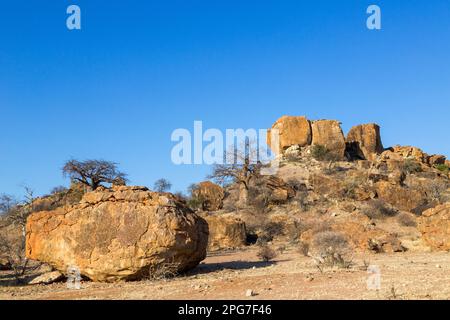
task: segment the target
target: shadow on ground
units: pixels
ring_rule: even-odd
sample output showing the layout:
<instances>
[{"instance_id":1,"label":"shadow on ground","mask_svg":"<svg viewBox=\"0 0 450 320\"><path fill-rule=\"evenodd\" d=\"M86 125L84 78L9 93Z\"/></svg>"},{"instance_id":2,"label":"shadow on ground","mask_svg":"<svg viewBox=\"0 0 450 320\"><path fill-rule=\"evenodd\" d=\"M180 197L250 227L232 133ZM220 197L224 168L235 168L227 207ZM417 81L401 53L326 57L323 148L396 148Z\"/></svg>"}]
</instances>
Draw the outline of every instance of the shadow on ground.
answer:
<instances>
[{"instance_id":1,"label":"shadow on ground","mask_svg":"<svg viewBox=\"0 0 450 320\"><path fill-rule=\"evenodd\" d=\"M265 268L270 266L282 261L271 261L267 262L259 261L228 261L230 262L210 263L201 264L194 269L188 272L187 275L204 274L211 273L224 270L243 270Z\"/></svg>"}]
</instances>

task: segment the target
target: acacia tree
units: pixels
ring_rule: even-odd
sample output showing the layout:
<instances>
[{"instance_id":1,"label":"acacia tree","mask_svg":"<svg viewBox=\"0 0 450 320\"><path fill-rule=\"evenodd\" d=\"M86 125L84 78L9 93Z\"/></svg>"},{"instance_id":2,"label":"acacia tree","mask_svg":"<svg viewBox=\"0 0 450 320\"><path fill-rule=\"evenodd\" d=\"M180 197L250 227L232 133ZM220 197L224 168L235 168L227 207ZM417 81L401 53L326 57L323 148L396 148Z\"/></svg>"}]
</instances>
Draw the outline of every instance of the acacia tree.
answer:
<instances>
[{"instance_id":1,"label":"acacia tree","mask_svg":"<svg viewBox=\"0 0 450 320\"><path fill-rule=\"evenodd\" d=\"M117 167L117 163L101 160L93 160L79 161L74 159L67 161L62 170L64 176L69 177L72 181L77 181L87 186L93 190L97 189L102 183L117 184L123 185L127 181L126 174L119 171Z\"/></svg>"},{"instance_id":2,"label":"acacia tree","mask_svg":"<svg viewBox=\"0 0 450 320\"><path fill-rule=\"evenodd\" d=\"M154 190L158 192L166 192L170 190L172 186L172 185L167 179L161 178L162 179L158 179L154 184Z\"/></svg>"},{"instance_id":3,"label":"acacia tree","mask_svg":"<svg viewBox=\"0 0 450 320\"><path fill-rule=\"evenodd\" d=\"M224 155L224 163L214 165L212 174L207 177L222 185L225 185L230 182L238 183L239 187L239 203L243 205L248 205L248 195L250 187L250 183L253 179L257 179L260 175L262 164L259 160L257 146L256 142L247 140L240 146L233 146L228 148Z\"/></svg>"}]
</instances>

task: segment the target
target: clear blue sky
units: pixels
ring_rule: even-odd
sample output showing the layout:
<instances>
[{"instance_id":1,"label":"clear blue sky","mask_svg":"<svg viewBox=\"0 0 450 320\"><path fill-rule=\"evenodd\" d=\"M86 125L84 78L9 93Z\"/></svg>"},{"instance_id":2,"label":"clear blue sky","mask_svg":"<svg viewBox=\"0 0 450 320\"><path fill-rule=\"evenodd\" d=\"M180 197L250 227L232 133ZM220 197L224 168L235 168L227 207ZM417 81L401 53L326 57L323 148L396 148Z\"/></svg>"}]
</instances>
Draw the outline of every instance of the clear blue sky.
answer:
<instances>
[{"instance_id":1,"label":"clear blue sky","mask_svg":"<svg viewBox=\"0 0 450 320\"><path fill-rule=\"evenodd\" d=\"M25 1L2 1L0 10L0 192L21 195L21 185L28 185L41 195L55 186L69 184L61 175L61 167L66 159L101 158L118 162L134 184L151 186L156 179L164 176L174 183L173 191L182 190L189 184L203 179L211 169L205 166L176 166L171 164L170 151L174 144L169 138L175 128L192 128L194 120L202 120L207 128L267 128L282 114L305 115L312 119L326 118L342 120L345 133L353 125L366 122L378 122L382 127L382 136L385 146L397 144L415 145L430 153L441 153L450 156L449 132L450 104L450 0L427 0L257 1L170 0L160 1L29 0ZM66 9L69 4L78 4L82 11L82 31L70 31L65 27ZM382 31L369 31L366 27L366 7L376 3L382 8Z\"/></svg>"}]
</instances>

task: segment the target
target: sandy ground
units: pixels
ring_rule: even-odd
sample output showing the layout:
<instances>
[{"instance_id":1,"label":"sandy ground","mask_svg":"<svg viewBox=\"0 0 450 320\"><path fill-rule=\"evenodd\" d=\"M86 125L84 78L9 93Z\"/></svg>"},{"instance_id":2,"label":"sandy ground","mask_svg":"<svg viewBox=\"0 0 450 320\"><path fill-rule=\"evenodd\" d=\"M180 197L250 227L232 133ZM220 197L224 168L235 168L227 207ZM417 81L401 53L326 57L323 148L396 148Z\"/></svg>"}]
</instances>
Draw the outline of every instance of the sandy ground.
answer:
<instances>
[{"instance_id":1,"label":"sandy ground","mask_svg":"<svg viewBox=\"0 0 450 320\"><path fill-rule=\"evenodd\" d=\"M384 254L360 256L354 258L354 266L349 269L327 269L320 273L311 258L303 256L294 249L289 249L275 259L274 263L259 262L256 256L256 247L244 250L211 254L202 264L188 274L170 280L145 281L110 284L83 282L80 290L68 289L64 282L47 285L23 286L5 286L2 280L8 277L7 272L0 272L0 299L156 299L237 299L241 300L250 299L412 299L450 299L450 253L412 253ZM368 274L364 265L364 261L379 267L381 272L381 290L368 290L367 285ZM253 290L255 296L247 297L245 293L249 289Z\"/></svg>"}]
</instances>

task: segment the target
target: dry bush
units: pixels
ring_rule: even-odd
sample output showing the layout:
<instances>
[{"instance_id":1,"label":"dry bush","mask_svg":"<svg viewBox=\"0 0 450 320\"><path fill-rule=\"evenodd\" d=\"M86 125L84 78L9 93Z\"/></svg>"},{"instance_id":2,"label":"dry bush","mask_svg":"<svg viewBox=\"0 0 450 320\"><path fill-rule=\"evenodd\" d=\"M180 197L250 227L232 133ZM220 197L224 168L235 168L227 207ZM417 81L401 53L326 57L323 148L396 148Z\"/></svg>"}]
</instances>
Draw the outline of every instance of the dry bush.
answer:
<instances>
[{"instance_id":1,"label":"dry bush","mask_svg":"<svg viewBox=\"0 0 450 320\"><path fill-rule=\"evenodd\" d=\"M398 210L381 200L377 199L375 199L367 201L366 205L362 208L362 213L372 219L381 219L387 217L392 217L398 214Z\"/></svg>"},{"instance_id":2,"label":"dry bush","mask_svg":"<svg viewBox=\"0 0 450 320\"><path fill-rule=\"evenodd\" d=\"M313 245L314 249L317 253L318 267L327 266L331 267L336 266L343 268L347 268L351 266L352 262L352 252L348 242L346 238L341 234L336 232L330 231L324 231L316 234L313 239Z\"/></svg>"},{"instance_id":3,"label":"dry bush","mask_svg":"<svg viewBox=\"0 0 450 320\"><path fill-rule=\"evenodd\" d=\"M417 225L416 221L415 220L410 214L405 213L401 213L397 216L397 220L401 225L411 227L416 227Z\"/></svg>"},{"instance_id":4,"label":"dry bush","mask_svg":"<svg viewBox=\"0 0 450 320\"><path fill-rule=\"evenodd\" d=\"M260 224L256 225L252 225L248 231L251 233L258 234L258 238L257 243L260 244L265 244L269 242L273 241L274 238L281 236L284 234L284 227L282 223L274 222L261 222Z\"/></svg>"},{"instance_id":5,"label":"dry bush","mask_svg":"<svg viewBox=\"0 0 450 320\"><path fill-rule=\"evenodd\" d=\"M300 241L298 245L298 252L303 255L306 256L308 256L309 255L310 245L307 243L303 241Z\"/></svg>"},{"instance_id":6,"label":"dry bush","mask_svg":"<svg viewBox=\"0 0 450 320\"><path fill-rule=\"evenodd\" d=\"M422 170L422 168L420 164L416 161L412 159L406 159L403 164L402 167L402 171L407 174L411 174L421 172Z\"/></svg>"},{"instance_id":7,"label":"dry bush","mask_svg":"<svg viewBox=\"0 0 450 320\"><path fill-rule=\"evenodd\" d=\"M173 278L179 275L179 269L180 265L179 263L171 262L163 262L165 263L160 263L156 265L152 266L148 269L147 279L153 281L162 280L166 280L172 278Z\"/></svg>"},{"instance_id":8,"label":"dry bush","mask_svg":"<svg viewBox=\"0 0 450 320\"><path fill-rule=\"evenodd\" d=\"M268 262L274 259L277 255L276 251L266 245L262 245L259 249L257 253L257 257L261 260L265 262Z\"/></svg>"},{"instance_id":9,"label":"dry bush","mask_svg":"<svg viewBox=\"0 0 450 320\"><path fill-rule=\"evenodd\" d=\"M315 159L319 161L327 161L331 158L331 154L330 152L325 146L321 145L313 145L311 148L311 156Z\"/></svg>"},{"instance_id":10,"label":"dry bush","mask_svg":"<svg viewBox=\"0 0 450 320\"><path fill-rule=\"evenodd\" d=\"M442 203L446 202L447 199L444 197L445 193L449 186L447 182L446 181L436 180L431 180L427 185L427 189L426 191L428 195L431 199L431 201L438 201Z\"/></svg>"}]
</instances>

